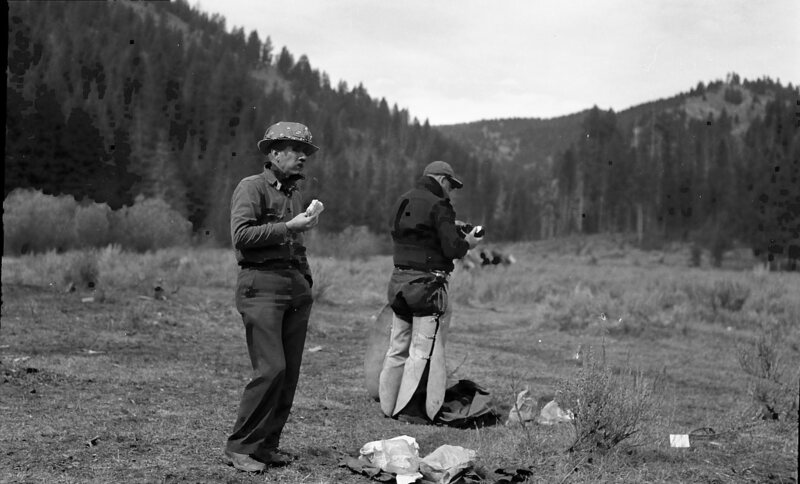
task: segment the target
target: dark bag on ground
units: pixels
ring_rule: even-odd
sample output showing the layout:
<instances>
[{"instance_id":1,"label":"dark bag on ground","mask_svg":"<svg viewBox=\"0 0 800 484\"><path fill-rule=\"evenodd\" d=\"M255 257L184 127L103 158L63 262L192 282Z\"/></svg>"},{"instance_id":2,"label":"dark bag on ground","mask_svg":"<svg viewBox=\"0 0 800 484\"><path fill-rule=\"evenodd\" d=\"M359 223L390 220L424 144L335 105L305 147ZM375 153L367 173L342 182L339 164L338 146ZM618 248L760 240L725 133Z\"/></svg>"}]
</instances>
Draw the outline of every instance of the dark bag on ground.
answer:
<instances>
[{"instance_id":1,"label":"dark bag on ground","mask_svg":"<svg viewBox=\"0 0 800 484\"><path fill-rule=\"evenodd\" d=\"M489 392L484 389L474 382L469 380L460 380L455 384L450 386L446 390L443 404L439 413L436 417L435 423L458 428L472 428L496 425L500 423L501 417L494 407Z\"/></svg>"}]
</instances>

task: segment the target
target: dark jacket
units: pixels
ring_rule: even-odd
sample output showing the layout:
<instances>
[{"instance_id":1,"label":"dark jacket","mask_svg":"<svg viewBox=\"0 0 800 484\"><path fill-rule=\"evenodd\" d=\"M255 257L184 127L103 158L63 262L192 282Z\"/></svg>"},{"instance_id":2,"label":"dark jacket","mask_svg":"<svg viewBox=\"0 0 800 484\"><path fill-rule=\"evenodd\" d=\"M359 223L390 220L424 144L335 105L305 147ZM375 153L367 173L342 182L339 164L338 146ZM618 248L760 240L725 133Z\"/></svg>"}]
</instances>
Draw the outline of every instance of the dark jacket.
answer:
<instances>
[{"instance_id":1,"label":"dark jacket","mask_svg":"<svg viewBox=\"0 0 800 484\"><path fill-rule=\"evenodd\" d=\"M393 257L395 266L424 270L439 270L449 272L454 268L453 259L462 258L467 252L470 246L459 234L455 225L455 212L448 198L437 181L431 177L423 176L417 183L416 187L402 195L395 204L391 213L390 225L393 242Z\"/></svg>"},{"instance_id":2,"label":"dark jacket","mask_svg":"<svg viewBox=\"0 0 800 484\"><path fill-rule=\"evenodd\" d=\"M237 261L240 265L272 263L279 261L287 262L299 268L302 273L310 278L310 273L302 234L289 231L285 223L304 211L302 198L292 182L289 187L281 185L272 170L266 168L262 173L244 178L234 190L231 202L231 235Z\"/></svg>"}]
</instances>

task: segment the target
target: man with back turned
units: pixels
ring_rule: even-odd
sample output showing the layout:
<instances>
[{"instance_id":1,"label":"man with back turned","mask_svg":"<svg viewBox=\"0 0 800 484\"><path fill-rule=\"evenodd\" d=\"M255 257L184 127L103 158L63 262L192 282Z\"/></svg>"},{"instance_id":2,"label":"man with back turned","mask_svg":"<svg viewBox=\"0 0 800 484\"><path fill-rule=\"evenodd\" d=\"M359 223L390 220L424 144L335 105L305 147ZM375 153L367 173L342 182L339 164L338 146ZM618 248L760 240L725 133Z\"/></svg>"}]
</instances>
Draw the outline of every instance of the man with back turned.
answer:
<instances>
[{"instance_id":1,"label":"man with back turned","mask_svg":"<svg viewBox=\"0 0 800 484\"><path fill-rule=\"evenodd\" d=\"M451 166L443 161L434 161L427 166L415 187L401 196L392 209L390 223L393 246L393 258L394 268L388 288L388 299L393 312L390 343L379 379L379 396L381 408L385 415L412 423L429 423L434 421L442 405L446 388L445 341L450 312L447 297L447 286L450 273L454 268L453 259L461 258L480 241L476 227L463 236L459 231L450 199L451 190L463 187L463 183L456 177Z\"/></svg>"}]
</instances>

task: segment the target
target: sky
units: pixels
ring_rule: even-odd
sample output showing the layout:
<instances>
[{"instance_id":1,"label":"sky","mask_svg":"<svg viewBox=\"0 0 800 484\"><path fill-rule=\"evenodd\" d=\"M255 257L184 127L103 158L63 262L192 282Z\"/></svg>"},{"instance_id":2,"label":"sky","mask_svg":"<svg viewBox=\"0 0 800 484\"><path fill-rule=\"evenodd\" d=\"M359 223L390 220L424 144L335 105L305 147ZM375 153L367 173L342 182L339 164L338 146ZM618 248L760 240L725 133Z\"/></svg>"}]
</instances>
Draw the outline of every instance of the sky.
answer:
<instances>
[{"instance_id":1,"label":"sky","mask_svg":"<svg viewBox=\"0 0 800 484\"><path fill-rule=\"evenodd\" d=\"M673 96L705 82L724 79L732 71L749 80L767 76L784 84L800 85L800 0L300 0L190 0L190 4L207 13L225 16L227 30L237 27L257 31L263 42L269 36L276 54L285 46L297 59L305 54L313 68L326 73L335 87L342 80L351 88L361 83L372 98L382 98L420 120L436 125L504 118L553 118L596 106L617 111L649 101Z\"/></svg>"}]
</instances>

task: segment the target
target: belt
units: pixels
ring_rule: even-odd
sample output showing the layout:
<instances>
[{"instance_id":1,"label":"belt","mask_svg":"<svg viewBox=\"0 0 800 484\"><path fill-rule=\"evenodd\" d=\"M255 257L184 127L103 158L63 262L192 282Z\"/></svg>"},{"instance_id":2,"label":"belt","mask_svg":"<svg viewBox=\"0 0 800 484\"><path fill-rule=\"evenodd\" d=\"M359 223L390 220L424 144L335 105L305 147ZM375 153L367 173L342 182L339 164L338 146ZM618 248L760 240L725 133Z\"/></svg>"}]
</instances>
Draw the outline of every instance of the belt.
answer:
<instances>
[{"instance_id":1,"label":"belt","mask_svg":"<svg viewBox=\"0 0 800 484\"><path fill-rule=\"evenodd\" d=\"M446 271L434 269L421 269L409 266L403 265L394 265L395 269L402 271L411 271L424 272L432 274L438 277L448 278L450 275L450 273Z\"/></svg>"},{"instance_id":2,"label":"belt","mask_svg":"<svg viewBox=\"0 0 800 484\"><path fill-rule=\"evenodd\" d=\"M282 260L271 260L273 261L255 262L243 261L239 262L239 266L243 269L268 270L295 269L299 269L299 264L298 262Z\"/></svg>"}]
</instances>

